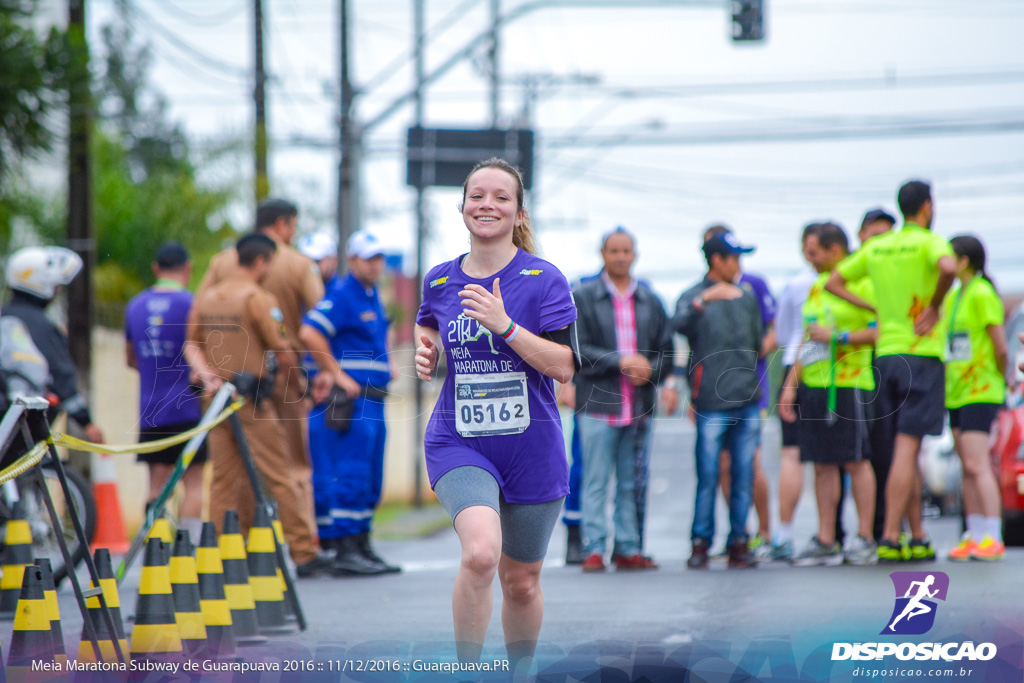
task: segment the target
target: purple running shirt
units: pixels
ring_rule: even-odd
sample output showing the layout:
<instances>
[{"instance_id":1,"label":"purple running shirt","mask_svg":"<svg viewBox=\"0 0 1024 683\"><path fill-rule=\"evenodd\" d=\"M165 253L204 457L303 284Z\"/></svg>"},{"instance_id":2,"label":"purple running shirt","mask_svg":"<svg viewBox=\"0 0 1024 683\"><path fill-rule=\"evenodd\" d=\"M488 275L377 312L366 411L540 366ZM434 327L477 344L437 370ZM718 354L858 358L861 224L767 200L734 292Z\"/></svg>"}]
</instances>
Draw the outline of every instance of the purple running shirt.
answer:
<instances>
[{"instance_id":1,"label":"purple running shirt","mask_svg":"<svg viewBox=\"0 0 1024 683\"><path fill-rule=\"evenodd\" d=\"M189 367L183 356L182 349L185 340L188 314L192 303L192 295L184 289L150 288L142 292L129 302L125 316L125 339L133 345L138 366L140 385L140 428L150 428L198 421L201 415L199 398L189 390Z\"/></svg>"},{"instance_id":2,"label":"purple running shirt","mask_svg":"<svg viewBox=\"0 0 1024 683\"><path fill-rule=\"evenodd\" d=\"M425 434L426 464L432 487L447 471L460 466L479 466L494 475L507 502L515 504L536 504L558 499L568 494L568 470L553 380L539 373L515 353L498 334L494 334L464 314L459 293L467 284L478 284L492 292L494 278L500 278L501 293L506 312L517 324L536 335L561 329L576 321L577 313L566 277L551 264L520 249L510 263L495 275L481 279L468 277L459 266L463 256L430 269L423 283L423 300L416 323L439 331L447 360L448 372Z\"/></svg>"}]
</instances>

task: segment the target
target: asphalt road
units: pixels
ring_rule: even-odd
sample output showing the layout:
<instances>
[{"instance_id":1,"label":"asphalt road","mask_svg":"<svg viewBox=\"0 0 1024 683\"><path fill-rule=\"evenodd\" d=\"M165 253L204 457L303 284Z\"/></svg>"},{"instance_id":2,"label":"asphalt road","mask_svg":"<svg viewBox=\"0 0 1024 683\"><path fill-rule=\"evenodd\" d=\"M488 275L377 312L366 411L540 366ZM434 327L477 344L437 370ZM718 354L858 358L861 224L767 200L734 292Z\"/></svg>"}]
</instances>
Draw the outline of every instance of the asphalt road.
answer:
<instances>
[{"instance_id":1,"label":"asphalt road","mask_svg":"<svg viewBox=\"0 0 1024 683\"><path fill-rule=\"evenodd\" d=\"M539 652L541 662L555 666L571 653L624 658L633 664L644 659L644 648L652 648L659 663L667 651L709 648L721 659L736 664L750 648L767 643L782 650L782 660L801 661L836 642L876 641L894 606L894 589L888 573L898 570L946 572L951 580L947 600L940 605L927 640L962 639L995 641L1019 673L1024 629L1024 549L1009 549L1005 561L993 564L936 562L922 565L861 567L795 568L778 562L749 570L727 570L722 562L705 571L685 570L694 491L693 428L683 419L659 420L654 435L646 549L661 566L656 571L588 574L564 565L565 532L560 524L554 532L542 578L546 609ZM403 566L403 574L364 578L319 578L300 581L298 590L310 627L304 633L272 638L258 653L285 660L354 661L386 656L406 664L416 658L454 662L450 594L459 559L459 541L450 527L426 538L376 543L382 556ZM809 469L795 523L798 548L817 530ZM71 652L76 652L82 624L68 584L59 593L66 639ZM934 517L925 523L940 553L956 543L960 520ZM495 583L495 608L487 638L485 659L503 657L499 588ZM771 481L778 478L778 425L766 425L763 459ZM138 570L122 586L120 593L126 615L134 608ZM728 528L726 506L719 500L717 525L720 545ZM337 674L307 672L295 680L336 680ZM856 528L852 500L844 512L848 530ZM386 673L355 676L361 680L394 680ZM719 680L713 666L711 674L691 680Z\"/></svg>"}]
</instances>

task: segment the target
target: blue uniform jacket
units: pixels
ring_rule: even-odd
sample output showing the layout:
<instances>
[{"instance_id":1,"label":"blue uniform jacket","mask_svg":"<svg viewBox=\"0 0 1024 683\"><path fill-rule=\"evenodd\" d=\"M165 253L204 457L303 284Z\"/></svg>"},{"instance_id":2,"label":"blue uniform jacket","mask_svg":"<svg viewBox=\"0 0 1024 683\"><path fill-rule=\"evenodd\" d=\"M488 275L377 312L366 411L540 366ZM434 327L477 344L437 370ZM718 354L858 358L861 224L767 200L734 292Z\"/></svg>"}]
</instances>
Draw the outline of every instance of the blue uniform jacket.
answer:
<instances>
[{"instance_id":1,"label":"blue uniform jacket","mask_svg":"<svg viewBox=\"0 0 1024 683\"><path fill-rule=\"evenodd\" d=\"M353 275L349 274L342 278L335 278L329 283L324 298L305 315L304 322L321 332L330 342L332 353L342 369L356 381L362 385L386 386L391 378L387 345L388 321L376 287L366 288Z\"/></svg>"}]
</instances>

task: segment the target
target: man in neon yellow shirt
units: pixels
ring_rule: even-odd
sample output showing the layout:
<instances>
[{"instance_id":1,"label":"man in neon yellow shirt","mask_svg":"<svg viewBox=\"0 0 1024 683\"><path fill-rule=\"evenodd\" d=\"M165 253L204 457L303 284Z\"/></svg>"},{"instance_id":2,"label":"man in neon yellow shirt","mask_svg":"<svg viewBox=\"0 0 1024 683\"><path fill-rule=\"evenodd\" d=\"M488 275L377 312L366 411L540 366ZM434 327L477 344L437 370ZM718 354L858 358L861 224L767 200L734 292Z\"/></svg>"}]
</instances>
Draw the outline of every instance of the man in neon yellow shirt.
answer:
<instances>
[{"instance_id":1,"label":"man in neon yellow shirt","mask_svg":"<svg viewBox=\"0 0 1024 683\"><path fill-rule=\"evenodd\" d=\"M825 291L831 271L849 254L848 238L841 227L833 223L823 223L812 237L824 255L817 267L820 274L810 291L803 308L805 339L779 399L779 414L786 422L795 422L794 401L799 405L801 426L798 433L800 461L814 463L815 487L819 517L819 531L805 550L792 560L794 566L853 564L875 564L877 557L872 529L875 494L875 477L869 460L871 413L867 395L875 389L874 375L871 368L872 348L877 338L874 314ZM836 535L836 518L841 496L840 467L849 473L859 520L858 536L847 543L845 551ZM869 278L850 284L850 290L869 303L874 303L874 290Z\"/></svg>"},{"instance_id":2,"label":"man in neon yellow shirt","mask_svg":"<svg viewBox=\"0 0 1024 683\"><path fill-rule=\"evenodd\" d=\"M897 199L905 223L900 231L877 236L835 269L825 289L859 307L877 312L879 332L876 366L880 375L875 428L885 430L878 442L892 447L891 465L886 486L886 509L883 537L877 546L880 561L934 559L934 550L925 535L921 519L921 479L916 460L922 436L942 434L945 408L944 328L940 323L943 301L955 277L956 265L948 241L930 231L934 210L929 184L913 180L900 188ZM850 291L846 283L870 277L878 298L875 307ZM908 548L899 547L900 523L905 514L910 524L912 537Z\"/></svg>"}]
</instances>

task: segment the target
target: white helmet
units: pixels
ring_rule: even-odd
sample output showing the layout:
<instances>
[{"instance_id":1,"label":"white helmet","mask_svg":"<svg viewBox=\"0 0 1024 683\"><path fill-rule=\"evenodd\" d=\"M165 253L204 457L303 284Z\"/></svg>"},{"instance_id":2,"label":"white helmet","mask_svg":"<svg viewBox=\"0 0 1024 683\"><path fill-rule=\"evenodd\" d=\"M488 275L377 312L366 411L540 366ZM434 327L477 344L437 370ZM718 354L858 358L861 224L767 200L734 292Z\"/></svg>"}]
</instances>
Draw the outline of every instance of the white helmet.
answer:
<instances>
[{"instance_id":1,"label":"white helmet","mask_svg":"<svg viewBox=\"0 0 1024 683\"><path fill-rule=\"evenodd\" d=\"M337 256L338 250L338 245L337 241L333 236L326 232L319 232L305 235L298 241L298 250L304 255L314 261L318 262L330 256Z\"/></svg>"},{"instance_id":2,"label":"white helmet","mask_svg":"<svg viewBox=\"0 0 1024 683\"><path fill-rule=\"evenodd\" d=\"M75 252L63 247L28 247L18 250L9 257L6 268L6 282L13 289L34 295L44 299L52 299L57 286L69 284L79 272L83 265L81 257Z\"/></svg>"}]
</instances>

